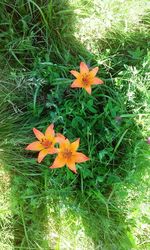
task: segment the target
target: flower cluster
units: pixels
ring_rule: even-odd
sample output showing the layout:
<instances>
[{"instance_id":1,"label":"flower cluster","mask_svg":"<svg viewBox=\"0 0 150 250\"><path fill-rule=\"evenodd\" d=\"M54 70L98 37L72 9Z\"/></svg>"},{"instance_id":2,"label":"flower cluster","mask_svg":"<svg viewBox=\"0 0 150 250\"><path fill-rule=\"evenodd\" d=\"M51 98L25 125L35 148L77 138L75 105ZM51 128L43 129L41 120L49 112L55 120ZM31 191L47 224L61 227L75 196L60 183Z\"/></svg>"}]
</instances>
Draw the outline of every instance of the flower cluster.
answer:
<instances>
[{"instance_id":1,"label":"flower cluster","mask_svg":"<svg viewBox=\"0 0 150 250\"><path fill-rule=\"evenodd\" d=\"M38 161L39 163L43 160L46 155L51 154L57 154L57 155L53 163L50 167L51 168L60 168L66 165L67 167L75 173L77 173L75 163L80 163L89 160L87 156L80 152L76 152L79 146L80 139L78 139L72 143L60 133L55 133L53 124L51 124L46 130L45 134L44 134L35 128L33 128L33 131L38 141L33 142L26 147L26 150L30 150L37 151L39 152L38 157ZM56 145L60 145L57 148Z\"/></svg>"},{"instance_id":2,"label":"flower cluster","mask_svg":"<svg viewBox=\"0 0 150 250\"><path fill-rule=\"evenodd\" d=\"M53 163L50 167L51 168L60 168L66 165L67 167L75 173L77 173L75 163L80 163L89 160L87 156L80 152L76 152L79 146L80 139L78 139L72 143L60 133L55 133L53 124L51 124L46 130L45 134L44 134L35 128L33 128L33 131L38 141L33 142L26 147L27 150L39 151L38 158L38 162L41 163L45 156L49 154L57 154L57 155ZM82 88L86 90L90 95L91 93L91 86L93 85L102 84L103 82L102 80L96 77L99 68L97 67L94 68L90 71L87 65L83 62L81 62L80 65L80 73L75 70L71 70L70 72L73 76L77 77L76 78L71 85L71 88Z\"/></svg>"}]
</instances>

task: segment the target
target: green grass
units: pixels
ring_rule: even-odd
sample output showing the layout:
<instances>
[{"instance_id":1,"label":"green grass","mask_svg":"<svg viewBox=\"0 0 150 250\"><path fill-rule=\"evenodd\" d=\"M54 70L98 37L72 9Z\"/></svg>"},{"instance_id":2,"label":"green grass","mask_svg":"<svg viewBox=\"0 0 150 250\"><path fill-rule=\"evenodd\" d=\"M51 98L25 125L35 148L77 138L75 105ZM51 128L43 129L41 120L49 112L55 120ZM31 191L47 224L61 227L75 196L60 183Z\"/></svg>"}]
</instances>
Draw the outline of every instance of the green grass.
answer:
<instances>
[{"instance_id":1,"label":"green grass","mask_svg":"<svg viewBox=\"0 0 150 250\"><path fill-rule=\"evenodd\" d=\"M150 59L149 43L150 39L149 27L150 29L149 1L121 1L117 0L105 1L96 0L82 1L67 0L59 1L29 1L19 0L11 3L6 0L0 2L1 31L0 40L1 75L0 86L0 102L1 106L0 115L0 201L0 249L28 249L61 250L65 249L76 250L93 250L97 249L108 250L149 250L149 243L149 182L150 148L146 141L150 133L149 127L150 119L150 91L149 87L150 81L149 67ZM41 164L37 164L37 154L25 151L25 146L34 140L32 130L33 126L44 132L47 126L53 121L56 131L62 133L72 141L80 137L80 150L90 157L90 161L76 166L79 175L75 175L65 167L61 169L50 170L49 167L55 158L49 154ZM104 85L93 87L91 96L81 90L71 89L70 85L74 78L68 72L72 69L79 69L79 61L84 61L92 67L99 65L100 69L98 76L104 80Z\"/></svg>"}]
</instances>

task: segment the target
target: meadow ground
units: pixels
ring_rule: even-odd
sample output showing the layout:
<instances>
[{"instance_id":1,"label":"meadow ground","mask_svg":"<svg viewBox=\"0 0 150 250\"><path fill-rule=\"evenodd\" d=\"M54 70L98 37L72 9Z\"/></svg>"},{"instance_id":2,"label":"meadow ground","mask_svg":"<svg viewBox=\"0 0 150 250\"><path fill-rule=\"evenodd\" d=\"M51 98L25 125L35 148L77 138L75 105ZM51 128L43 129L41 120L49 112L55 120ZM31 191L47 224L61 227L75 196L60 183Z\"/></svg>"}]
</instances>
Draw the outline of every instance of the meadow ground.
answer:
<instances>
[{"instance_id":1,"label":"meadow ground","mask_svg":"<svg viewBox=\"0 0 150 250\"><path fill-rule=\"evenodd\" d=\"M150 0L60 0L16 1L2 0L0 4L0 71L1 75L0 84L0 229L0 250L7 250L17 249L70 250L150 250L150 229L149 220L150 208L149 204L150 194L149 188L150 182L150 145L147 140L150 135L150 32ZM54 160L54 156L48 155L41 164L37 163L37 153L25 150L26 146L35 140L32 130L33 126L44 132L50 123L55 123L55 130L62 133L72 141L80 137L80 146L79 150L90 157L90 161L77 165L78 174L74 174L66 167L59 169L52 170L48 168ZM70 73L71 69L79 70L79 65L82 60L92 68L99 66L98 76L104 81L103 85L93 86L91 96L82 89L71 89L70 85L74 78Z\"/></svg>"}]
</instances>

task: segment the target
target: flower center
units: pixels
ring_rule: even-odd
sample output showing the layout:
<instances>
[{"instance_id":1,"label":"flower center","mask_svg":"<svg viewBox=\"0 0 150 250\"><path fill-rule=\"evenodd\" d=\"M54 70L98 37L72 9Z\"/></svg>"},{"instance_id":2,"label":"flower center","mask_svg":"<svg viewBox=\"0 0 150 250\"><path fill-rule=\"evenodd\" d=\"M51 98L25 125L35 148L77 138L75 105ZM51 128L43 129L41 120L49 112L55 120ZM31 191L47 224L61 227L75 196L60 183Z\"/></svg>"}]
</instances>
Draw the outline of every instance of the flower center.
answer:
<instances>
[{"instance_id":1,"label":"flower center","mask_svg":"<svg viewBox=\"0 0 150 250\"><path fill-rule=\"evenodd\" d=\"M72 152L70 150L66 149L65 151L64 149L63 156L65 158L70 159L72 156Z\"/></svg>"},{"instance_id":2,"label":"flower center","mask_svg":"<svg viewBox=\"0 0 150 250\"><path fill-rule=\"evenodd\" d=\"M45 138L44 137L41 141L41 144L46 148L47 148L51 147L53 143L47 139Z\"/></svg>"},{"instance_id":3,"label":"flower center","mask_svg":"<svg viewBox=\"0 0 150 250\"><path fill-rule=\"evenodd\" d=\"M84 86L90 85L89 84L89 76L86 74L85 73L82 77L82 82Z\"/></svg>"}]
</instances>

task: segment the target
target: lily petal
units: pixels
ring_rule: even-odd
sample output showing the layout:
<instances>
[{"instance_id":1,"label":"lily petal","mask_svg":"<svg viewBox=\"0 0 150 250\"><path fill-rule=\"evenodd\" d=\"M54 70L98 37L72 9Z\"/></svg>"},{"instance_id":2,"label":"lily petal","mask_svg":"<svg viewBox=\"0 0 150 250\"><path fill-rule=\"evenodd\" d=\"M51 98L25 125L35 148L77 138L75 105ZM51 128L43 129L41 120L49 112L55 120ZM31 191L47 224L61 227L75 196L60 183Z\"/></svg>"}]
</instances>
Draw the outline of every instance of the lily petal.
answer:
<instances>
[{"instance_id":1,"label":"lily petal","mask_svg":"<svg viewBox=\"0 0 150 250\"><path fill-rule=\"evenodd\" d=\"M96 67L92 69L89 74L90 74L91 77L95 77L95 76L97 73L99 69L100 68Z\"/></svg>"},{"instance_id":2,"label":"lily petal","mask_svg":"<svg viewBox=\"0 0 150 250\"><path fill-rule=\"evenodd\" d=\"M35 128L33 128L33 131L37 139L40 140L44 137L44 134L37 129Z\"/></svg>"},{"instance_id":3,"label":"lily petal","mask_svg":"<svg viewBox=\"0 0 150 250\"><path fill-rule=\"evenodd\" d=\"M96 77L94 77L92 85L93 84L94 85L103 84L103 81L100 79Z\"/></svg>"},{"instance_id":4,"label":"lily petal","mask_svg":"<svg viewBox=\"0 0 150 250\"><path fill-rule=\"evenodd\" d=\"M83 73L89 73L89 69L87 65L83 62L81 62L80 65L80 72Z\"/></svg>"},{"instance_id":5,"label":"lily petal","mask_svg":"<svg viewBox=\"0 0 150 250\"><path fill-rule=\"evenodd\" d=\"M46 130L45 135L46 137L50 136L54 136L55 134L54 130L53 127L54 129L54 124L51 124Z\"/></svg>"},{"instance_id":6,"label":"lily petal","mask_svg":"<svg viewBox=\"0 0 150 250\"><path fill-rule=\"evenodd\" d=\"M64 141L66 139L65 136L60 133L57 133L56 136L55 140L56 138L56 143L60 143Z\"/></svg>"},{"instance_id":7,"label":"lily petal","mask_svg":"<svg viewBox=\"0 0 150 250\"><path fill-rule=\"evenodd\" d=\"M76 152L75 157L75 162L79 163L84 162L90 160L87 156L82 153L78 152Z\"/></svg>"},{"instance_id":8,"label":"lily petal","mask_svg":"<svg viewBox=\"0 0 150 250\"><path fill-rule=\"evenodd\" d=\"M74 81L71 85L70 87L73 88L81 88L82 86L82 84L80 80L77 79L75 80Z\"/></svg>"},{"instance_id":9,"label":"lily petal","mask_svg":"<svg viewBox=\"0 0 150 250\"><path fill-rule=\"evenodd\" d=\"M57 149L59 148L52 147L50 148L48 148L48 154L57 154L59 150Z\"/></svg>"},{"instance_id":10,"label":"lily petal","mask_svg":"<svg viewBox=\"0 0 150 250\"><path fill-rule=\"evenodd\" d=\"M55 159L53 163L49 168L59 168L63 167L66 163L64 159L58 155Z\"/></svg>"},{"instance_id":11,"label":"lily petal","mask_svg":"<svg viewBox=\"0 0 150 250\"><path fill-rule=\"evenodd\" d=\"M89 87L84 87L87 92L91 95L91 86L87 86Z\"/></svg>"},{"instance_id":12,"label":"lily petal","mask_svg":"<svg viewBox=\"0 0 150 250\"><path fill-rule=\"evenodd\" d=\"M26 151L27 150L40 151L45 148L43 146L39 141L34 141L36 142L33 142L26 147Z\"/></svg>"},{"instance_id":13,"label":"lily petal","mask_svg":"<svg viewBox=\"0 0 150 250\"><path fill-rule=\"evenodd\" d=\"M73 171L73 172L77 174L76 165L75 167L75 162L74 161L70 162L72 161L68 162L67 161L67 165L69 169Z\"/></svg>"},{"instance_id":14,"label":"lily petal","mask_svg":"<svg viewBox=\"0 0 150 250\"><path fill-rule=\"evenodd\" d=\"M80 139L81 138L78 139L72 143L71 144L71 150L73 151L77 151L78 147L79 147Z\"/></svg>"},{"instance_id":15,"label":"lily petal","mask_svg":"<svg viewBox=\"0 0 150 250\"><path fill-rule=\"evenodd\" d=\"M65 139L65 140L61 142L60 147L61 150L65 150L67 147L67 149L70 148L70 141L67 139Z\"/></svg>"},{"instance_id":16,"label":"lily petal","mask_svg":"<svg viewBox=\"0 0 150 250\"><path fill-rule=\"evenodd\" d=\"M80 76L80 73L74 70L71 70L70 73L77 78L78 77Z\"/></svg>"},{"instance_id":17,"label":"lily petal","mask_svg":"<svg viewBox=\"0 0 150 250\"><path fill-rule=\"evenodd\" d=\"M41 162L48 153L49 155L48 149L44 149L40 151L38 155L38 163L42 163Z\"/></svg>"}]
</instances>

